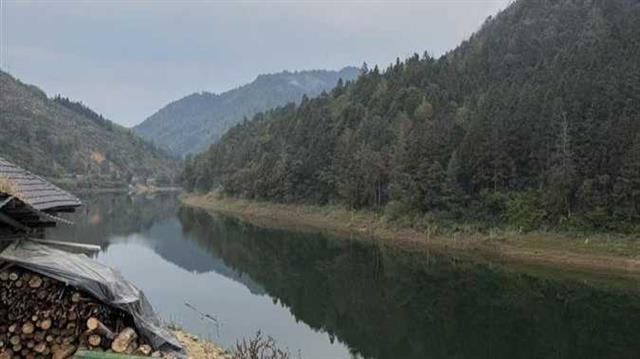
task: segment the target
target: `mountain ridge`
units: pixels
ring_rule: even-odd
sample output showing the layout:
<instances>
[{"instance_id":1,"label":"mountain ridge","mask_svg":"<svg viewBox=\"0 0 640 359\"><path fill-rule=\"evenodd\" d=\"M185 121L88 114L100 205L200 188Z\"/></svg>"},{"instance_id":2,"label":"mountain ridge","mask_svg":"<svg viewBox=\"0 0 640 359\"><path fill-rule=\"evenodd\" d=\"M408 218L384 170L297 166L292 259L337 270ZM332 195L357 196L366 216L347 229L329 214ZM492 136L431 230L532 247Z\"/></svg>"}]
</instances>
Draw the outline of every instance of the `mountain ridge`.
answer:
<instances>
[{"instance_id":1,"label":"mountain ridge","mask_svg":"<svg viewBox=\"0 0 640 359\"><path fill-rule=\"evenodd\" d=\"M637 1L621 0L519 0L485 23L476 33L440 58L414 55L381 71L377 67L361 75L355 82L297 106L288 106L257 115L254 120L237 125L206 152L187 162L183 174L185 186L193 190L221 190L233 196L264 201L342 205L350 208L380 209L390 218L410 218L416 226L464 223L469 226L509 225L519 230L551 227L634 231L640 218L640 66L640 8Z\"/></svg>"},{"instance_id":2,"label":"mountain ridge","mask_svg":"<svg viewBox=\"0 0 640 359\"><path fill-rule=\"evenodd\" d=\"M354 67L346 67L338 71L319 70L289 71L260 75L252 82L218 94L205 91L193 93L168 104L133 128L138 135L175 154L181 156L202 151L219 138L226 130L247 117L251 117L256 113L291 102L299 102L304 95L312 97L334 87L340 79L347 81L355 79L360 71Z\"/></svg>"},{"instance_id":3,"label":"mountain ridge","mask_svg":"<svg viewBox=\"0 0 640 359\"><path fill-rule=\"evenodd\" d=\"M178 160L135 135L129 130L106 119L81 103L58 96L49 98L45 92L33 85L25 84L8 73L0 71L0 123L3 129L0 133L0 155L17 164L33 172L46 177L66 187L122 187L128 185L132 180L143 181L151 179L167 184L171 183L178 167Z\"/></svg>"}]
</instances>

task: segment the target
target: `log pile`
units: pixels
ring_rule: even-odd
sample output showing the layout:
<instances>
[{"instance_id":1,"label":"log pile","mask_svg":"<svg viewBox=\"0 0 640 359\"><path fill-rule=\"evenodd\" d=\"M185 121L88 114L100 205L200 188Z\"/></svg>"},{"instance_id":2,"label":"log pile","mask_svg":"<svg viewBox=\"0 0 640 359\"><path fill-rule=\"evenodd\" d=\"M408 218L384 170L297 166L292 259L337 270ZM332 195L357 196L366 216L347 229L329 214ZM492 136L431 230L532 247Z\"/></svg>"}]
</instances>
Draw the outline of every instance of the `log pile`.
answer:
<instances>
[{"instance_id":1,"label":"log pile","mask_svg":"<svg viewBox=\"0 0 640 359\"><path fill-rule=\"evenodd\" d=\"M0 270L0 359L25 358L45 358L62 359L72 356L79 348L133 355L160 357L170 356L152 349L150 345L138 336L131 317L127 313L108 307L88 294L77 290L60 282L14 266L8 270Z\"/></svg>"}]
</instances>

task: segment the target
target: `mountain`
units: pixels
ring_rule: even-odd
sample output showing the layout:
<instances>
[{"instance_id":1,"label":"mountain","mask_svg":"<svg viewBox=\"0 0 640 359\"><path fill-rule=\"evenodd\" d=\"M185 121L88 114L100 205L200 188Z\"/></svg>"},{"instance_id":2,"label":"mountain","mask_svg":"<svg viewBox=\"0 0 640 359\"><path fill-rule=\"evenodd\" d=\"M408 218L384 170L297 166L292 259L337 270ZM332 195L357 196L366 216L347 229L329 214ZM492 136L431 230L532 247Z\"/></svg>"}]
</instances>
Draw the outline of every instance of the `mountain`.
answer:
<instances>
[{"instance_id":1,"label":"mountain","mask_svg":"<svg viewBox=\"0 0 640 359\"><path fill-rule=\"evenodd\" d=\"M178 161L126 129L105 119L82 104L62 97L50 98L41 90L34 86L24 84L5 72L0 73L0 156L67 187L80 186L117 187L126 185L135 177L142 179L152 178L165 183L170 182L178 168Z\"/></svg>"},{"instance_id":2,"label":"mountain","mask_svg":"<svg viewBox=\"0 0 640 359\"><path fill-rule=\"evenodd\" d=\"M313 97L333 88L339 80L348 81L354 80L360 72L356 67L346 67L339 71L329 71L319 70L295 72L284 72L259 76L251 83L221 94L214 94L206 92L192 94L169 104L135 127L134 131L140 136L177 155L182 156L203 151L229 128L254 114L292 102L299 102L303 95Z\"/></svg>"},{"instance_id":3,"label":"mountain","mask_svg":"<svg viewBox=\"0 0 640 359\"><path fill-rule=\"evenodd\" d=\"M519 0L485 23L480 30L453 50L439 58L415 55L382 71L376 68L361 75L358 80L317 98L257 115L254 120L234 126L216 145L187 163L182 177L187 188L199 190L220 189L233 196L272 201L323 204L383 210L387 218L408 218L410 223L432 229L443 225L485 228L489 225L507 225L520 230L549 227L635 231L640 229L640 68L640 0Z\"/></svg>"}]
</instances>

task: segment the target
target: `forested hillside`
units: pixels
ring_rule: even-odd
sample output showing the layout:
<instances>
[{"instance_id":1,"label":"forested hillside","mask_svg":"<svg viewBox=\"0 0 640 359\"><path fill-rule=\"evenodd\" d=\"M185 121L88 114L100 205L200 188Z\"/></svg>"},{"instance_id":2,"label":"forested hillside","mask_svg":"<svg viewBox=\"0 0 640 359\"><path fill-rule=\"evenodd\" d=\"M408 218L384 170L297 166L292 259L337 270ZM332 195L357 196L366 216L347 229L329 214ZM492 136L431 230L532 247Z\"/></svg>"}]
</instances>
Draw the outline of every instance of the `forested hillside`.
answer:
<instances>
[{"instance_id":1,"label":"forested hillside","mask_svg":"<svg viewBox=\"0 0 640 359\"><path fill-rule=\"evenodd\" d=\"M284 72L259 76L251 83L218 95L206 92L195 93L169 104L151 116L138 126L134 127L134 131L142 137L179 156L203 151L227 130L246 118L251 118L254 114L293 102L299 102L303 95L313 97L333 88L339 80L348 81L355 79L358 75L358 69L350 66L338 71L327 71L321 70L294 72Z\"/></svg>"},{"instance_id":2,"label":"forested hillside","mask_svg":"<svg viewBox=\"0 0 640 359\"><path fill-rule=\"evenodd\" d=\"M183 177L189 189L208 190L220 188L229 195L261 200L345 205L354 208L383 209L388 218L408 218L412 224L458 224L509 225L519 230L550 227L636 231L640 222L640 16L640 0L520 0L484 24L480 30L454 50L437 59L416 55L380 71L374 67L354 83L336 88L329 94L262 114L233 128L210 150L187 162Z\"/></svg>"},{"instance_id":3,"label":"forested hillside","mask_svg":"<svg viewBox=\"0 0 640 359\"><path fill-rule=\"evenodd\" d=\"M0 71L0 156L17 164L66 186L101 187L125 186L136 176L140 181L151 178L164 183L170 182L178 168L178 161L135 135L131 131L109 121L82 104L62 97L48 98L44 92L36 87L24 84L6 73Z\"/></svg>"}]
</instances>

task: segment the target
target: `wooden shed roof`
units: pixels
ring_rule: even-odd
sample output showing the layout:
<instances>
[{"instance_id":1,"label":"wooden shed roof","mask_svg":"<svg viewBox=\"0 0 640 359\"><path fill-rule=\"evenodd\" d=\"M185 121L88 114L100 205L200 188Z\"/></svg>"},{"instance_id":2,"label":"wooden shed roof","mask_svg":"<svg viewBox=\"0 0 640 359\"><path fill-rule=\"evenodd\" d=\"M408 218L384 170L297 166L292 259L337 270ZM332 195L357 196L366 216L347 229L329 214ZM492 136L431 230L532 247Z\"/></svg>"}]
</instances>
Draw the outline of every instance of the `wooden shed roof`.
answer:
<instances>
[{"instance_id":1,"label":"wooden shed roof","mask_svg":"<svg viewBox=\"0 0 640 359\"><path fill-rule=\"evenodd\" d=\"M68 192L63 190L40 177L26 170L19 167L0 157L0 180L7 183L4 188L0 188L0 192L13 197L23 202L29 206L37 210L46 212L50 211L55 212L66 209L71 209L81 205L80 200Z\"/></svg>"}]
</instances>

